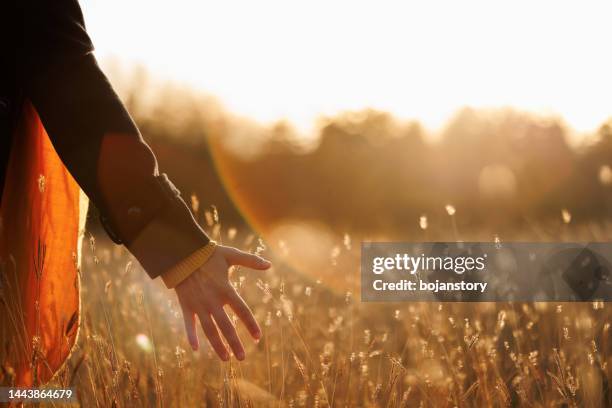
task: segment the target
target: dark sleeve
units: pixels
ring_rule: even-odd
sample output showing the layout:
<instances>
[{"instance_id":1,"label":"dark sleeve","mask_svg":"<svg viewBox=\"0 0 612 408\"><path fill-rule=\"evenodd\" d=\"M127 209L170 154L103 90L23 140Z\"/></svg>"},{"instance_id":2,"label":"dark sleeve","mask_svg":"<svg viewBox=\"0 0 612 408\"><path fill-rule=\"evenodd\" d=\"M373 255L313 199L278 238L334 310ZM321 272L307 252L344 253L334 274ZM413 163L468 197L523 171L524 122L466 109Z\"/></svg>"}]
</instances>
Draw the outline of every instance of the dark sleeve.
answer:
<instances>
[{"instance_id":1,"label":"dark sleeve","mask_svg":"<svg viewBox=\"0 0 612 408\"><path fill-rule=\"evenodd\" d=\"M160 175L155 157L108 81L96 63L78 4L72 0L57 0L40 3L64 4L59 15L52 17L49 25L43 18L29 33L27 53L41 53L26 58L24 87L26 95L33 103L58 153L73 176L100 211L105 227L115 242L125 244L137 258L151 277L158 276L209 242L209 238L195 221L179 193L165 175ZM43 54L48 60L39 60Z\"/></svg>"}]
</instances>

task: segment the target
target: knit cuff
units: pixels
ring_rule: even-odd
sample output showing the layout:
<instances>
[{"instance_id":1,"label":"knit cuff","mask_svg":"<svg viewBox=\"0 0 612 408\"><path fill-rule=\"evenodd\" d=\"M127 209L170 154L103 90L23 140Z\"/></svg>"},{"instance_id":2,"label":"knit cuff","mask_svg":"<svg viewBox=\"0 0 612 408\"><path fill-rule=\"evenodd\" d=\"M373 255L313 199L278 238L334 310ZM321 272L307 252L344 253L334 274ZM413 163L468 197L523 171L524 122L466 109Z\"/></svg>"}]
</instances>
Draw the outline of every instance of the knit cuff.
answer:
<instances>
[{"instance_id":1,"label":"knit cuff","mask_svg":"<svg viewBox=\"0 0 612 408\"><path fill-rule=\"evenodd\" d=\"M166 272L161 275L163 281L168 288L174 288L188 277L200 267L205 264L212 255L216 247L216 241L210 241L210 242L190 255Z\"/></svg>"}]
</instances>

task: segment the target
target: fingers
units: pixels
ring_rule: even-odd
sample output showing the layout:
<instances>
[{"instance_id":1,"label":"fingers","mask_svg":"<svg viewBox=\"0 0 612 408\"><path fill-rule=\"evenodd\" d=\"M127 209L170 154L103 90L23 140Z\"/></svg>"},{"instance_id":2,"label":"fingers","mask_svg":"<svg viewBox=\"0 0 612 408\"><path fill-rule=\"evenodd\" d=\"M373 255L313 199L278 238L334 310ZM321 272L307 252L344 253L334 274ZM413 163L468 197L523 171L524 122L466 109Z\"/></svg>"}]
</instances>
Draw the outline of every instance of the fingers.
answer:
<instances>
[{"instance_id":1,"label":"fingers","mask_svg":"<svg viewBox=\"0 0 612 408\"><path fill-rule=\"evenodd\" d=\"M189 343L194 351L198 350L199 346L199 341L197 335L195 324L196 317L194 312L186 308L181 305L185 326L186 331Z\"/></svg>"},{"instance_id":2,"label":"fingers","mask_svg":"<svg viewBox=\"0 0 612 408\"><path fill-rule=\"evenodd\" d=\"M230 247L225 247L226 253L226 259L230 265L239 265L254 269L261 270L267 269L272 265L269 261L262 258L256 255L252 254Z\"/></svg>"},{"instance_id":3,"label":"fingers","mask_svg":"<svg viewBox=\"0 0 612 408\"><path fill-rule=\"evenodd\" d=\"M261 330L252 312L249 307L239 294L234 290L232 290L229 296L228 303L233 310L236 314L242 321L253 338L257 340L261 339Z\"/></svg>"},{"instance_id":4,"label":"fingers","mask_svg":"<svg viewBox=\"0 0 612 408\"><path fill-rule=\"evenodd\" d=\"M196 330L196 313L199 319L203 330L211 346L223 361L228 361L230 357L229 351L221 336L222 335L238 360L243 360L245 356L245 350L234 326L223 308L224 304L229 304L237 316L241 319L253 338L261 339L261 330L248 306L228 281L228 265L239 265L254 269L265 270L271 266L270 262L258 256L230 247L219 246L214 262L209 265L205 274L191 275L195 276L188 285L184 283L176 288L177 294L182 307L186 332L191 347L196 351L199 347L199 342ZM182 305L193 305L187 308Z\"/></svg>"},{"instance_id":5,"label":"fingers","mask_svg":"<svg viewBox=\"0 0 612 408\"><path fill-rule=\"evenodd\" d=\"M234 326L225 312L222 307L211 311L217 325L221 331L228 342L234 354L238 360L243 360L245 357L245 351Z\"/></svg>"},{"instance_id":6,"label":"fingers","mask_svg":"<svg viewBox=\"0 0 612 408\"><path fill-rule=\"evenodd\" d=\"M229 358L229 354L222 340L216 327L209 314L204 310L200 311L202 312L198 312L198 316L204 332L206 335L212 347L218 355L223 361L227 361Z\"/></svg>"}]
</instances>

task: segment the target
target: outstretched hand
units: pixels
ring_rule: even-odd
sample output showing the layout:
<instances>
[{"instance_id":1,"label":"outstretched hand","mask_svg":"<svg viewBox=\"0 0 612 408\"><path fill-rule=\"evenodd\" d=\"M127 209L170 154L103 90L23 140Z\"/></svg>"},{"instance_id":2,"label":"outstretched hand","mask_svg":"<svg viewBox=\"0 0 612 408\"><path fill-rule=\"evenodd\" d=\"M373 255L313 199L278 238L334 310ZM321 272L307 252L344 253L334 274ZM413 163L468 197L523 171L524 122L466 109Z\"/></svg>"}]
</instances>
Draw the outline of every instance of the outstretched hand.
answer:
<instances>
[{"instance_id":1,"label":"outstretched hand","mask_svg":"<svg viewBox=\"0 0 612 408\"><path fill-rule=\"evenodd\" d=\"M175 288L182 310L187 334L191 347L196 351L199 347L199 342L196 330L196 314L199 319L204 332L213 348L222 360L227 361L229 357L229 353L220 336L219 329L238 360L243 360L245 356L244 348L233 324L224 309L224 305L229 305L244 324L251 335L255 340L259 340L261 336L261 330L248 306L229 281L228 273L230 265L238 265L263 271L271 266L270 262L258 256L230 247L218 245L215 249L213 254L204 265L182 282Z\"/></svg>"}]
</instances>

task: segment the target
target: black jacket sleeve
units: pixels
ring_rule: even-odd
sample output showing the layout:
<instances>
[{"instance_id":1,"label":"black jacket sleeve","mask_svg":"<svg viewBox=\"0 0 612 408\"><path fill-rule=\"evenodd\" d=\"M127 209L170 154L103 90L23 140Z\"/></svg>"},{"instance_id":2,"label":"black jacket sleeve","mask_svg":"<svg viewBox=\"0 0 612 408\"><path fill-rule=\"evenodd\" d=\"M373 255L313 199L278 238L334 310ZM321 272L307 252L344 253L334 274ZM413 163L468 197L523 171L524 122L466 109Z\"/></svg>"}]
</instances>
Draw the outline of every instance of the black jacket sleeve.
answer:
<instances>
[{"instance_id":1,"label":"black jacket sleeve","mask_svg":"<svg viewBox=\"0 0 612 408\"><path fill-rule=\"evenodd\" d=\"M24 96L33 103L59 155L73 176L100 211L105 227L115 242L125 244L137 258L151 277L156 277L208 243L209 239L196 222L179 193L166 176L159 173L155 156L140 134L136 126L97 63L92 53L93 48L84 27L82 15L76 0L33 1L25 0L22 4L23 26L21 54Z\"/></svg>"}]
</instances>

